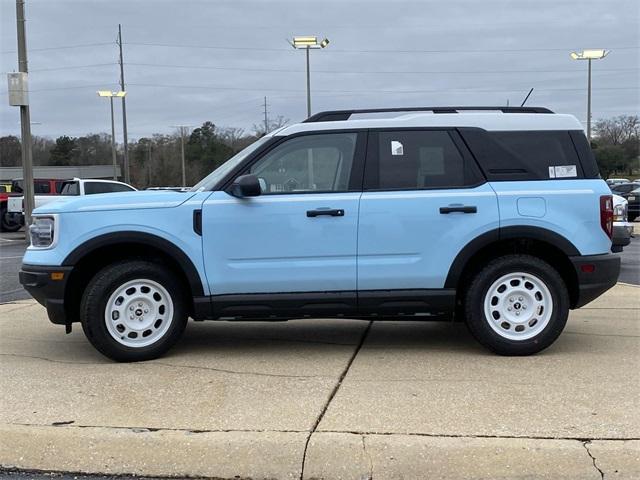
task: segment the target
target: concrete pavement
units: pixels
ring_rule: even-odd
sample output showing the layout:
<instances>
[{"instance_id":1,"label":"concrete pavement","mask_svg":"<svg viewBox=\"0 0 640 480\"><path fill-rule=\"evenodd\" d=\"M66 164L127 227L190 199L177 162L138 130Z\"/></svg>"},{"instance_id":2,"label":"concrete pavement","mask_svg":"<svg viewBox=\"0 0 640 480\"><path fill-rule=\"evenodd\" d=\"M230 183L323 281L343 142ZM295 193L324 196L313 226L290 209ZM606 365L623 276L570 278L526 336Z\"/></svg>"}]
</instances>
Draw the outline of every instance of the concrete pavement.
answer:
<instances>
[{"instance_id":1,"label":"concrete pavement","mask_svg":"<svg viewBox=\"0 0 640 480\"><path fill-rule=\"evenodd\" d=\"M43 308L29 301L0 306L0 466L51 471L158 476L229 478L541 478L587 479L640 477L640 381L640 287L619 285L586 308L572 312L565 332L550 349L534 357L512 358L493 356L475 343L463 325L439 323L306 320L281 323L190 323L183 340L164 359L136 364L113 364L93 350L77 325L70 336L46 320Z\"/></svg>"}]
</instances>

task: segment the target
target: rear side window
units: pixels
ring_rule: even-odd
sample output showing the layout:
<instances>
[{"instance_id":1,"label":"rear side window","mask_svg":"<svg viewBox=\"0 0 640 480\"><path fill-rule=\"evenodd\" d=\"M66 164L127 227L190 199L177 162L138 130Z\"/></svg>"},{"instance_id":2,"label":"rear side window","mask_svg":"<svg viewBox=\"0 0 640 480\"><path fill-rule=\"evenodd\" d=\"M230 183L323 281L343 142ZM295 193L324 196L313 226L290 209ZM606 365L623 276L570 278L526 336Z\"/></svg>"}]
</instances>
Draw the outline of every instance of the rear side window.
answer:
<instances>
[{"instance_id":1,"label":"rear side window","mask_svg":"<svg viewBox=\"0 0 640 480\"><path fill-rule=\"evenodd\" d=\"M377 133L377 152L370 151L367 161L368 188L383 190L407 190L460 187L478 183L479 176L469 163L473 163L472 158L465 158L454 142L449 132L444 130L400 130L398 131L381 131Z\"/></svg>"},{"instance_id":2,"label":"rear side window","mask_svg":"<svg viewBox=\"0 0 640 480\"><path fill-rule=\"evenodd\" d=\"M133 191L132 187L125 185L113 183L99 182L85 182L85 195L107 193Z\"/></svg>"},{"instance_id":3,"label":"rear side window","mask_svg":"<svg viewBox=\"0 0 640 480\"><path fill-rule=\"evenodd\" d=\"M586 176L572 136L569 131L490 131L462 128L460 132L489 181L569 179L593 178L598 172L592 172L591 164ZM584 155L591 155L586 150Z\"/></svg>"}]
</instances>

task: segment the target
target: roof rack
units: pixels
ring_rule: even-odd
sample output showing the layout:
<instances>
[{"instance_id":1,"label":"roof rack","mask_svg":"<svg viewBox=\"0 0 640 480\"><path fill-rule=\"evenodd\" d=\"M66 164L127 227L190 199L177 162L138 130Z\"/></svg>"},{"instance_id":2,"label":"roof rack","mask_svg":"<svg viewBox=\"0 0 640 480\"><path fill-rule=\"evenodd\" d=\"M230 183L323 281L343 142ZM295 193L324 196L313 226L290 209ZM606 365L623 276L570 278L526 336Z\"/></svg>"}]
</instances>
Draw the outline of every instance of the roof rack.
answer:
<instances>
[{"instance_id":1,"label":"roof rack","mask_svg":"<svg viewBox=\"0 0 640 480\"><path fill-rule=\"evenodd\" d=\"M475 106L456 107L444 106L442 107L419 107L397 108L362 109L326 111L317 113L306 119L303 123L335 121L343 121L348 120L353 114L381 113L396 112L432 112L436 114L445 113L458 113L461 111L500 111L503 113L543 113L548 114L554 112L544 107L524 107L490 106Z\"/></svg>"}]
</instances>

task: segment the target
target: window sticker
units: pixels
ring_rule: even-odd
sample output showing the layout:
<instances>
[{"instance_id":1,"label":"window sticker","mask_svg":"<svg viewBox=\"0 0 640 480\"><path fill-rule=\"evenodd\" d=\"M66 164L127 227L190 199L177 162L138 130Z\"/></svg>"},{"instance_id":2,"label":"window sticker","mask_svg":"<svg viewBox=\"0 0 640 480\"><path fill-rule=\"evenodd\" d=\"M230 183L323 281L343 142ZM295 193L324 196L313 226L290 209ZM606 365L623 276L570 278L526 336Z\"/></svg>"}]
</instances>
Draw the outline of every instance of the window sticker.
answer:
<instances>
[{"instance_id":1,"label":"window sticker","mask_svg":"<svg viewBox=\"0 0 640 480\"><path fill-rule=\"evenodd\" d=\"M549 178L555 178L555 168L554 166L550 166L548 167L549 171Z\"/></svg>"},{"instance_id":2,"label":"window sticker","mask_svg":"<svg viewBox=\"0 0 640 480\"><path fill-rule=\"evenodd\" d=\"M403 150L403 145L400 141L392 140L391 143L391 152L392 156L400 156L404 155Z\"/></svg>"},{"instance_id":3,"label":"window sticker","mask_svg":"<svg viewBox=\"0 0 640 480\"><path fill-rule=\"evenodd\" d=\"M562 178L577 177L577 169L576 165L565 165L561 166L555 166L555 178Z\"/></svg>"}]
</instances>

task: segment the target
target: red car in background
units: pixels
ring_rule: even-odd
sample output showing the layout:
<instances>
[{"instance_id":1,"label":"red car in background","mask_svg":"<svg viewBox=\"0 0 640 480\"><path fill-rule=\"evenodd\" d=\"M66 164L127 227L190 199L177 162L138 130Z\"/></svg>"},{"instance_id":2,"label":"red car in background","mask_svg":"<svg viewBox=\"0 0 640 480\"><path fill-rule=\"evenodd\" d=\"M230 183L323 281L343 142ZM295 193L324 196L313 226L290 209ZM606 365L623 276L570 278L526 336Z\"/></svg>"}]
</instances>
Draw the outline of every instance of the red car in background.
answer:
<instances>
[{"instance_id":1,"label":"red car in background","mask_svg":"<svg viewBox=\"0 0 640 480\"><path fill-rule=\"evenodd\" d=\"M9 196L23 195L23 179L14 179L11 183L10 192L5 186L0 191L0 231L7 232L15 232L21 228L21 219L19 215L13 215L7 211L7 205ZM59 195L65 179L41 179L34 179L34 193L42 195Z\"/></svg>"}]
</instances>

